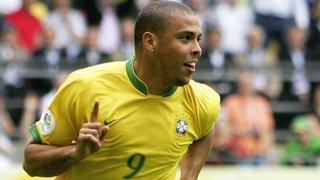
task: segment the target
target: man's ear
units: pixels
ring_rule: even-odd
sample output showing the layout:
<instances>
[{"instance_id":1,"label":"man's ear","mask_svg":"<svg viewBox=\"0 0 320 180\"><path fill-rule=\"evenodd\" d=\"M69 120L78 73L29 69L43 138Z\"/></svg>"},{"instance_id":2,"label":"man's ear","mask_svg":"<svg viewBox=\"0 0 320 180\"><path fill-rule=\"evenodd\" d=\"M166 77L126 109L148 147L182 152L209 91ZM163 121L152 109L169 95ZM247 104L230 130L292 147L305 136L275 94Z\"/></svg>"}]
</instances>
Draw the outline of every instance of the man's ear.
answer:
<instances>
[{"instance_id":1,"label":"man's ear","mask_svg":"<svg viewBox=\"0 0 320 180\"><path fill-rule=\"evenodd\" d=\"M144 32L142 36L143 46L148 50L153 52L157 47L158 45L158 39L159 39L154 33L148 32Z\"/></svg>"}]
</instances>

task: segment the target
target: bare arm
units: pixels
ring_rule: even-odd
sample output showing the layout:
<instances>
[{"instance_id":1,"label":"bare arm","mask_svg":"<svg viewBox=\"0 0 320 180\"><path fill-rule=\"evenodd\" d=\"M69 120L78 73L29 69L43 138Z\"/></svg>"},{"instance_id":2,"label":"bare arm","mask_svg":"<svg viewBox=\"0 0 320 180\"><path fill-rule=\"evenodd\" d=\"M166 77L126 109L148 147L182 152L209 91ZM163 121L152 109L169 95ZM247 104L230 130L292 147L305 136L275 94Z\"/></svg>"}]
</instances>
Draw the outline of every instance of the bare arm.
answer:
<instances>
[{"instance_id":1,"label":"bare arm","mask_svg":"<svg viewBox=\"0 0 320 180\"><path fill-rule=\"evenodd\" d=\"M42 176L46 177L55 176L61 174L70 168L75 165L88 156L96 152L100 149L103 139L109 129L107 126L103 126L97 121L99 105L98 103L95 103L91 116L90 122L83 124L78 136L77 143L74 145L65 146L61 147L49 145L31 143L27 144L25 150L23 167L26 172L31 176Z\"/></svg>"},{"instance_id":2,"label":"bare arm","mask_svg":"<svg viewBox=\"0 0 320 180\"><path fill-rule=\"evenodd\" d=\"M74 157L76 146L74 145L60 147L48 145L38 144L33 143L35 142L31 142L26 145L25 152L25 157L23 165L24 170L31 176L40 176L47 177L59 175L74 165L79 162Z\"/></svg>"},{"instance_id":3,"label":"bare arm","mask_svg":"<svg viewBox=\"0 0 320 180\"><path fill-rule=\"evenodd\" d=\"M196 180L200 171L206 160L211 146L212 138L212 131L210 134L196 141L191 145L189 146L188 150L181 161L180 162L181 176L181 180Z\"/></svg>"}]
</instances>

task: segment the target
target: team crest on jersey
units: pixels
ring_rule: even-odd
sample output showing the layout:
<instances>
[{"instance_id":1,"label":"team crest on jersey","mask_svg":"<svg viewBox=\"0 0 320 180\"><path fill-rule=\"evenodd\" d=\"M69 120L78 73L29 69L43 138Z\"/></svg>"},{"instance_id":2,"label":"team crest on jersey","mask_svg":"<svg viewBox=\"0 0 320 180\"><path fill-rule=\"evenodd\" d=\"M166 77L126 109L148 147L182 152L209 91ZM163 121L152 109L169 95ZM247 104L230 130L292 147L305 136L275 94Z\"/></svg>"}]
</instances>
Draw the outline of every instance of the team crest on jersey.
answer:
<instances>
[{"instance_id":1,"label":"team crest on jersey","mask_svg":"<svg viewBox=\"0 0 320 180\"><path fill-rule=\"evenodd\" d=\"M176 129L175 129L177 134L179 135L183 135L186 134L186 133L188 129L188 124L186 120L182 118L178 118L180 119L177 119L176 124Z\"/></svg>"},{"instance_id":2,"label":"team crest on jersey","mask_svg":"<svg viewBox=\"0 0 320 180\"><path fill-rule=\"evenodd\" d=\"M40 133L43 135L47 135L51 133L54 129L55 127L55 119L53 115L49 109L45 109L47 110L44 110L42 114L39 122L40 126L39 125Z\"/></svg>"}]
</instances>

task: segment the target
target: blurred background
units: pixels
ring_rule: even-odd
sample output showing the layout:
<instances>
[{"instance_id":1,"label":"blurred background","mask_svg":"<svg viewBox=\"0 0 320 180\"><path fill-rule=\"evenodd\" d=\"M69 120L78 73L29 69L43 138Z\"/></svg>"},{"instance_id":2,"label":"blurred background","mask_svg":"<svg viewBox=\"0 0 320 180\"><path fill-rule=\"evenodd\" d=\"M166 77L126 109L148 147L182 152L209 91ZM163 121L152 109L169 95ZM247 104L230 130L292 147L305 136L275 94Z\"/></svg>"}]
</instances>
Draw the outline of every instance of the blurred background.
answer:
<instances>
[{"instance_id":1,"label":"blurred background","mask_svg":"<svg viewBox=\"0 0 320 180\"><path fill-rule=\"evenodd\" d=\"M211 150L206 166L199 179L275 179L285 178L292 179L320 179L320 13L320 0L175 0L189 5L198 14L203 34L201 42L203 54L192 79L207 83L219 92L222 98L222 109L217 121ZM76 69L105 62L125 60L134 55L133 31L136 17L139 10L154 0L0 0L0 153L0 179L30 179L21 169L24 145L29 138L27 127L38 119L42 110L47 107L59 86L70 72Z\"/></svg>"}]
</instances>

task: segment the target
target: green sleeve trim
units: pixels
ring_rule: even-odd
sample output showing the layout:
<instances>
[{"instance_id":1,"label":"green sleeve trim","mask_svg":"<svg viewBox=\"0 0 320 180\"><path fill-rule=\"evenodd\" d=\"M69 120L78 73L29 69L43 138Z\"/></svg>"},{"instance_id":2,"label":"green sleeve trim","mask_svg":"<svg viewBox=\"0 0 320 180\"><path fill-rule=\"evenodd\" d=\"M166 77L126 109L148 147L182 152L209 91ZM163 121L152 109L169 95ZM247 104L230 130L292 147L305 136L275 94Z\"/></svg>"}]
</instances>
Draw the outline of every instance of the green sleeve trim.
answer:
<instances>
[{"instance_id":1,"label":"green sleeve trim","mask_svg":"<svg viewBox=\"0 0 320 180\"><path fill-rule=\"evenodd\" d=\"M31 125L31 127L30 125L28 129L29 131L36 143L41 143L41 140L40 135L37 128L36 124L35 123Z\"/></svg>"}]
</instances>

